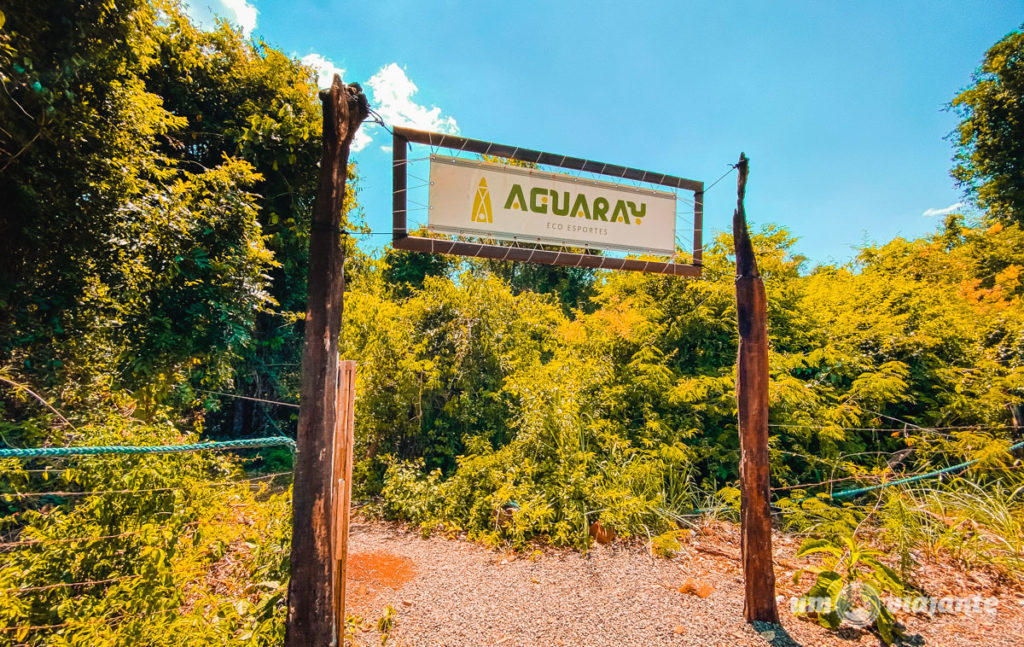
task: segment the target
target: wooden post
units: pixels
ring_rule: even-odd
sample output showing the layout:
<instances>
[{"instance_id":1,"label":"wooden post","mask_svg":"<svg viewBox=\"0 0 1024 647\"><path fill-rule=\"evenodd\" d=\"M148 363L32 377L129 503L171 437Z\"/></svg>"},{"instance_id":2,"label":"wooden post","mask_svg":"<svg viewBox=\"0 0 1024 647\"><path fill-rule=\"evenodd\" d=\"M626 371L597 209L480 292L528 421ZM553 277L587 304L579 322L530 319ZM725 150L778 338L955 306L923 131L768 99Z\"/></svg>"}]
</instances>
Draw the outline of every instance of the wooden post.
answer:
<instances>
[{"instance_id":1,"label":"wooden post","mask_svg":"<svg viewBox=\"0 0 1024 647\"><path fill-rule=\"evenodd\" d=\"M741 495L741 556L745 587L744 617L747 622L760 621L778 624L779 620L775 597L775 580L772 555L772 528L769 503L770 487L768 448L768 394L769 378L766 295L748 232L744 206L745 190L748 174L748 159L742 152L738 164L738 197L733 219L733 229L737 271L736 283L737 317L739 336L736 385L741 456L740 461Z\"/></svg>"},{"instance_id":2,"label":"wooden post","mask_svg":"<svg viewBox=\"0 0 1024 647\"><path fill-rule=\"evenodd\" d=\"M339 412L338 420L335 430L333 466L334 498L334 511L333 516L335 524L333 552L334 566L334 606L336 613L336 622L339 644L343 641L345 621L345 602L346 568L350 510L352 469L354 438L354 407L356 362L351 360L341 361L339 368L338 400Z\"/></svg>"},{"instance_id":3,"label":"wooden post","mask_svg":"<svg viewBox=\"0 0 1024 647\"><path fill-rule=\"evenodd\" d=\"M357 83L345 86L336 75L331 88L320 93L323 109L323 141L318 192L311 225L307 299L293 499L293 527L285 643L286 647L326 647L339 644L336 628L332 587L335 565L333 555L331 514L333 486L332 477L333 431L337 420L338 341L342 312L344 252L341 230L350 142L368 113L368 103Z\"/></svg>"}]
</instances>

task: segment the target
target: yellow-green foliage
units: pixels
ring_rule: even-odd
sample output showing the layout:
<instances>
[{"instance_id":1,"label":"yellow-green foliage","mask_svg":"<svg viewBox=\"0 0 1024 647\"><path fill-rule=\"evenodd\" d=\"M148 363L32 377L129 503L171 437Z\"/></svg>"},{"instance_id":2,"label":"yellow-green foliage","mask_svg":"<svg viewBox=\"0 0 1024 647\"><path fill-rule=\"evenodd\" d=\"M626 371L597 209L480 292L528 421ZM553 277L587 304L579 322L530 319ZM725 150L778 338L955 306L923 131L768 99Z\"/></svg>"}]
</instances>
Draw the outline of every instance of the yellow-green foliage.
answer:
<instances>
[{"instance_id":1,"label":"yellow-green foliage","mask_svg":"<svg viewBox=\"0 0 1024 647\"><path fill-rule=\"evenodd\" d=\"M467 272L457 279L428 278L421 287L393 296L386 285L367 276L350 299L345 352L361 361L360 408L363 475L369 494L380 490L379 473L389 461L421 459L430 476L422 481L410 466L393 466L384 486L387 513L422 523L444 523L492 540L520 542L538 535L565 544L587 545L587 526L595 520L625 536L652 532L693 509L697 499L735 481L738 455L734 384L733 270L728 237L721 237L705 251L705 279L690 282L657 275L615 273L599 277L593 311L565 314L531 293L513 294L503 283ZM1009 436L986 428L1008 421L1006 403L1024 399L1024 307L1018 269L1024 266L1024 237L1017 227L968 227L955 217L934 237L865 249L856 265L801 273L802 260L789 254L792 238L772 227L754 237L769 295L773 482L781 486L846 478L840 489L959 462L966 453L954 445L938 445L897 419L919 426L978 426L959 437L975 437L972 455L983 469L1003 462ZM780 502L792 515L792 527L836 533L828 502L793 499ZM901 462L886 463L889 454L912 449ZM860 513L848 505L848 527Z\"/></svg>"},{"instance_id":2,"label":"yellow-green foliage","mask_svg":"<svg viewBox=\"0 0 1024 647\"><path fill-rule=\"evenodd\" d=\"M693 531L689 529L683 529L681 530L670 530L656 536L651 539L651 549L653 554L663 558L670 559L676 556L682 548L683 542Z\"/></svg>"},{"instance_id":3,"label":"yellow-green foliage","mask_svg":"<svg viewBox=\"0 0 1024 647\"><path fill-rule=\"evenodd\" d=\"M19 542L4 549L0 575L0 629L3 639L26 645L81 646L276 645L283 636L283 607L290 536L290 492L262 481L246 482L237 462L208 452L141 456L101 456L55 459L51 478L5 461L1 525L3 541ZM168 444L195 441L194 435L182 434L168 423L144 424L112 415L79 427L81 434L97 444ZM85 492L81 495L58 494L21 498L12 492ZM42 461L31 461L30 469L41 469Z\"/></svg>"}]
</instances>

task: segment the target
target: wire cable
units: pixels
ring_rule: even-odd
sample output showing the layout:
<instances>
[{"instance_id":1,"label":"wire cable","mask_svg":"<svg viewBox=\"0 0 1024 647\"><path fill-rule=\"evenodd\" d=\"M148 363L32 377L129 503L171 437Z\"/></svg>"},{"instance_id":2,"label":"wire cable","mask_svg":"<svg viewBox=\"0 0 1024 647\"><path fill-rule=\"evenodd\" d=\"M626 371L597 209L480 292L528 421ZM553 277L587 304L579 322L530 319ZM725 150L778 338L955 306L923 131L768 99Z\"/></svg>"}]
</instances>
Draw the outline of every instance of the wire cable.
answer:
<instances>
[{"instance_id":1,"label":"wire cable","mask_svg":"<svg viewBox=\"0 0 1024 647\"><path fill-rule=\"evenodd\" d=\"M222 392L208 390L197 388L192 389L196 391L224 397L258 402L268 404L298 409L301 408L299 404L271 400ZM338 232L350 236L350 232Z\"/></svg>"},{"instance_id":2,"label":"wire cable","mask_svg":"<svg viewBox=\"0 0 1024 647\"><path fill-rule=\"evenodd\" d=\"M24 587L17 587L5 589L0 589L0 594L7 593L18 593L35 592L51 590L63 588L74 588L107 584L127 580L138 579L144 576L138 574L115 577L102 580L93 580L45 585Z\"/></svg>"},{"instance_id":3,"label":"wire cable","mask_svg":"<svg viewBox=\"0 0 1024 647\"><path fill-rule=\"evenodd\" d=\"M0 458L26 458L76 456L107 454L158 454L192 452L207 450L218 450L249 449L278 446L287 446L295 450L296 444L293 439L286 437L266 437L225 441L214 441L176 445L130 446L82 446L15 449L11 448L0 449Z\"/></svg>"},{"instance_id":4,"label":"wire cable","mask_svg":"<svg viewBox=\"0 0 1024 647\"><path fill-rule=\"evenodd\" d=\"M4 493L3 496L7 497L28 498L54 496L66 497L71 496L82 496L108 494L136 494L172 491L190 488L193 486L174 486L154 488L108 490L64 491L29 492L25 493ZM282 472L250 479L213 482L203 484L212 487L254 482L268 479L272 479L282 475L291 474L291 472Z\"/></svg>"}]
</instances>

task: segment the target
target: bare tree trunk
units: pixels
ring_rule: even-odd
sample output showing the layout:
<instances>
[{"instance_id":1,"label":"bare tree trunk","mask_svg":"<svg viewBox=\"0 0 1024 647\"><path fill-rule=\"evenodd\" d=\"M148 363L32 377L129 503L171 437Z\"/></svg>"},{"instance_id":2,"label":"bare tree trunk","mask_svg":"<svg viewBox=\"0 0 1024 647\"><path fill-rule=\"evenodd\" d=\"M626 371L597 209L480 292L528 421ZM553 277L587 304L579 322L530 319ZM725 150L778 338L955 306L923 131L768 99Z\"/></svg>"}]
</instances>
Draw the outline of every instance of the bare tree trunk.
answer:
<instances>
[{"instance_id":1,"label":"bare tree trunk","mask_svg":"<svg viewBox=\"0 0 1024 647\"><path fill-rule=\"evenodd\" d=\"M350 142L368 113L368 103L357 83L345 86L336 75L331 88L319 94L323 105L323 142L318 193L311 226L307 304L293 499L293 531L285 645L289 647L324 647L340 644L344 637L335 635L335 611L332 586L333 567L332 478L333 431L337 418L338 343L342 313L344 281L344 251L341 230Z\"/></svg>"},{"instance_id":2,"label":"bare tree trunk","mask_svg":"<svg viewBox=\"0 0 1024 647\"><path fill-rule=\"evenodd\" d=\"M1006 405L1011 415L1011 423L1014 427L1011 431L1011 436L1015 444L1024 440L1024 403L1010 403ZM1014 454L1019 458L1024 458L1024 448L1015 451Z\"/></svg>"},{"instance_id":3,"label":"bare tree trunk","mask_svg":"<svg viewBox=\"0 0 1024 647\"><path fill-rule=\"evenodd\" d=\"M242 423L240 433L240 437L249 437L253 435L254 428L255 402L248 400L242 400ZM254 394L253 397L259 397L259 394Z\"/></svg>"},{"instance_id":4,"label":"bare tree trunk","mask_svg":"<svg viewBox=\"0 0 1024 647\"><path fill-rule=\"evenodd\" d=\"M1024 430L1024 403L1013 403L1007 404L1007 408L1011 414L1012 424L1015 430L1015 436L1020 437L1022 428Z\"/></svg>"},{"instance_id":5,"label":"bare tree trunk","mask_svg":"<svg viewBox=\"0 0 1024 647\"><path fill-rule=\"evenodd\" d=\"M740 464L741 490L741 556L745 587L744 617L747 622L760 621L778 624L779 620L775 597L775 579L772 557L772 529L769 504L770 488L768 449L768 390L769 378L766 295L748 232L744 206L745 190L748 173L748 159L742 153L737 167L739 171L737 207L732 220L737 271L736 289L739 344L736 384L741 455Z\"/></svg>"}]
</instances>

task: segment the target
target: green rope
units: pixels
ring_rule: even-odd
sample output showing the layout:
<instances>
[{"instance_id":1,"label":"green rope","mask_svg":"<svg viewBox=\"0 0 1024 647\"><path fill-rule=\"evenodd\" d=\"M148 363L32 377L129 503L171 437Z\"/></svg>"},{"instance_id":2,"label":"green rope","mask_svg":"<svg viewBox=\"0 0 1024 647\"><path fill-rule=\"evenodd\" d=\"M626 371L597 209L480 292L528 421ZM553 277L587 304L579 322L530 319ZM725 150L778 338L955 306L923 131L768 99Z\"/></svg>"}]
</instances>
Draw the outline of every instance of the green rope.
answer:
<instances>
[{"instance_id":1,"label":"green rope","mask_svg":"<svg viewBox=\"0 0 1024 647\"><path fill-rule=\"evenodd\" d=\"M28 458L75 456L109 454L158 454L215 450L247 449L264 447L287 446L295 450L295 441L286 436L271 437L225 441L216 441L177 445L133 446L88 446L11 449L0 449L0 459L13 457Z\"/></svg>"},{"instance_id":2,"label":"green rope","mask_svg":"<svg viewBox=\"0 0 1024 647\"><path fill-rule=\"evenodd\" d=\"M981 460L976 459L934 471L911 476L889 482L866 487L840 491L830 496L831 499L835 499L851 497L877 490L898 485L920 481L947 473L959 471L977 463ZM712 508L693 509L689 514L694 515L712 511ZM1024 442L1019 442L1009 447L1007 451L1013 451L1024 448ZM815 498L811 496L792 500L796 503Z\"/></svg>"},{"instance_id":3,"label":"green rope","mask_svg":"<svg viewBox=\"0 0 1024 647\"><path fill-rule=\"evenodd\" d=\"M980 458L941 469L926 473L912 476L885 483L875 485L861 488L846 490L834 494L830 497L834 499L851 497L880 489L918 481L948 473L962 470L979 462ZM1024 448L1024 441L1011 446L1007 451L1014 451L1018 449Z\"/></svg>"}]
</instances>

